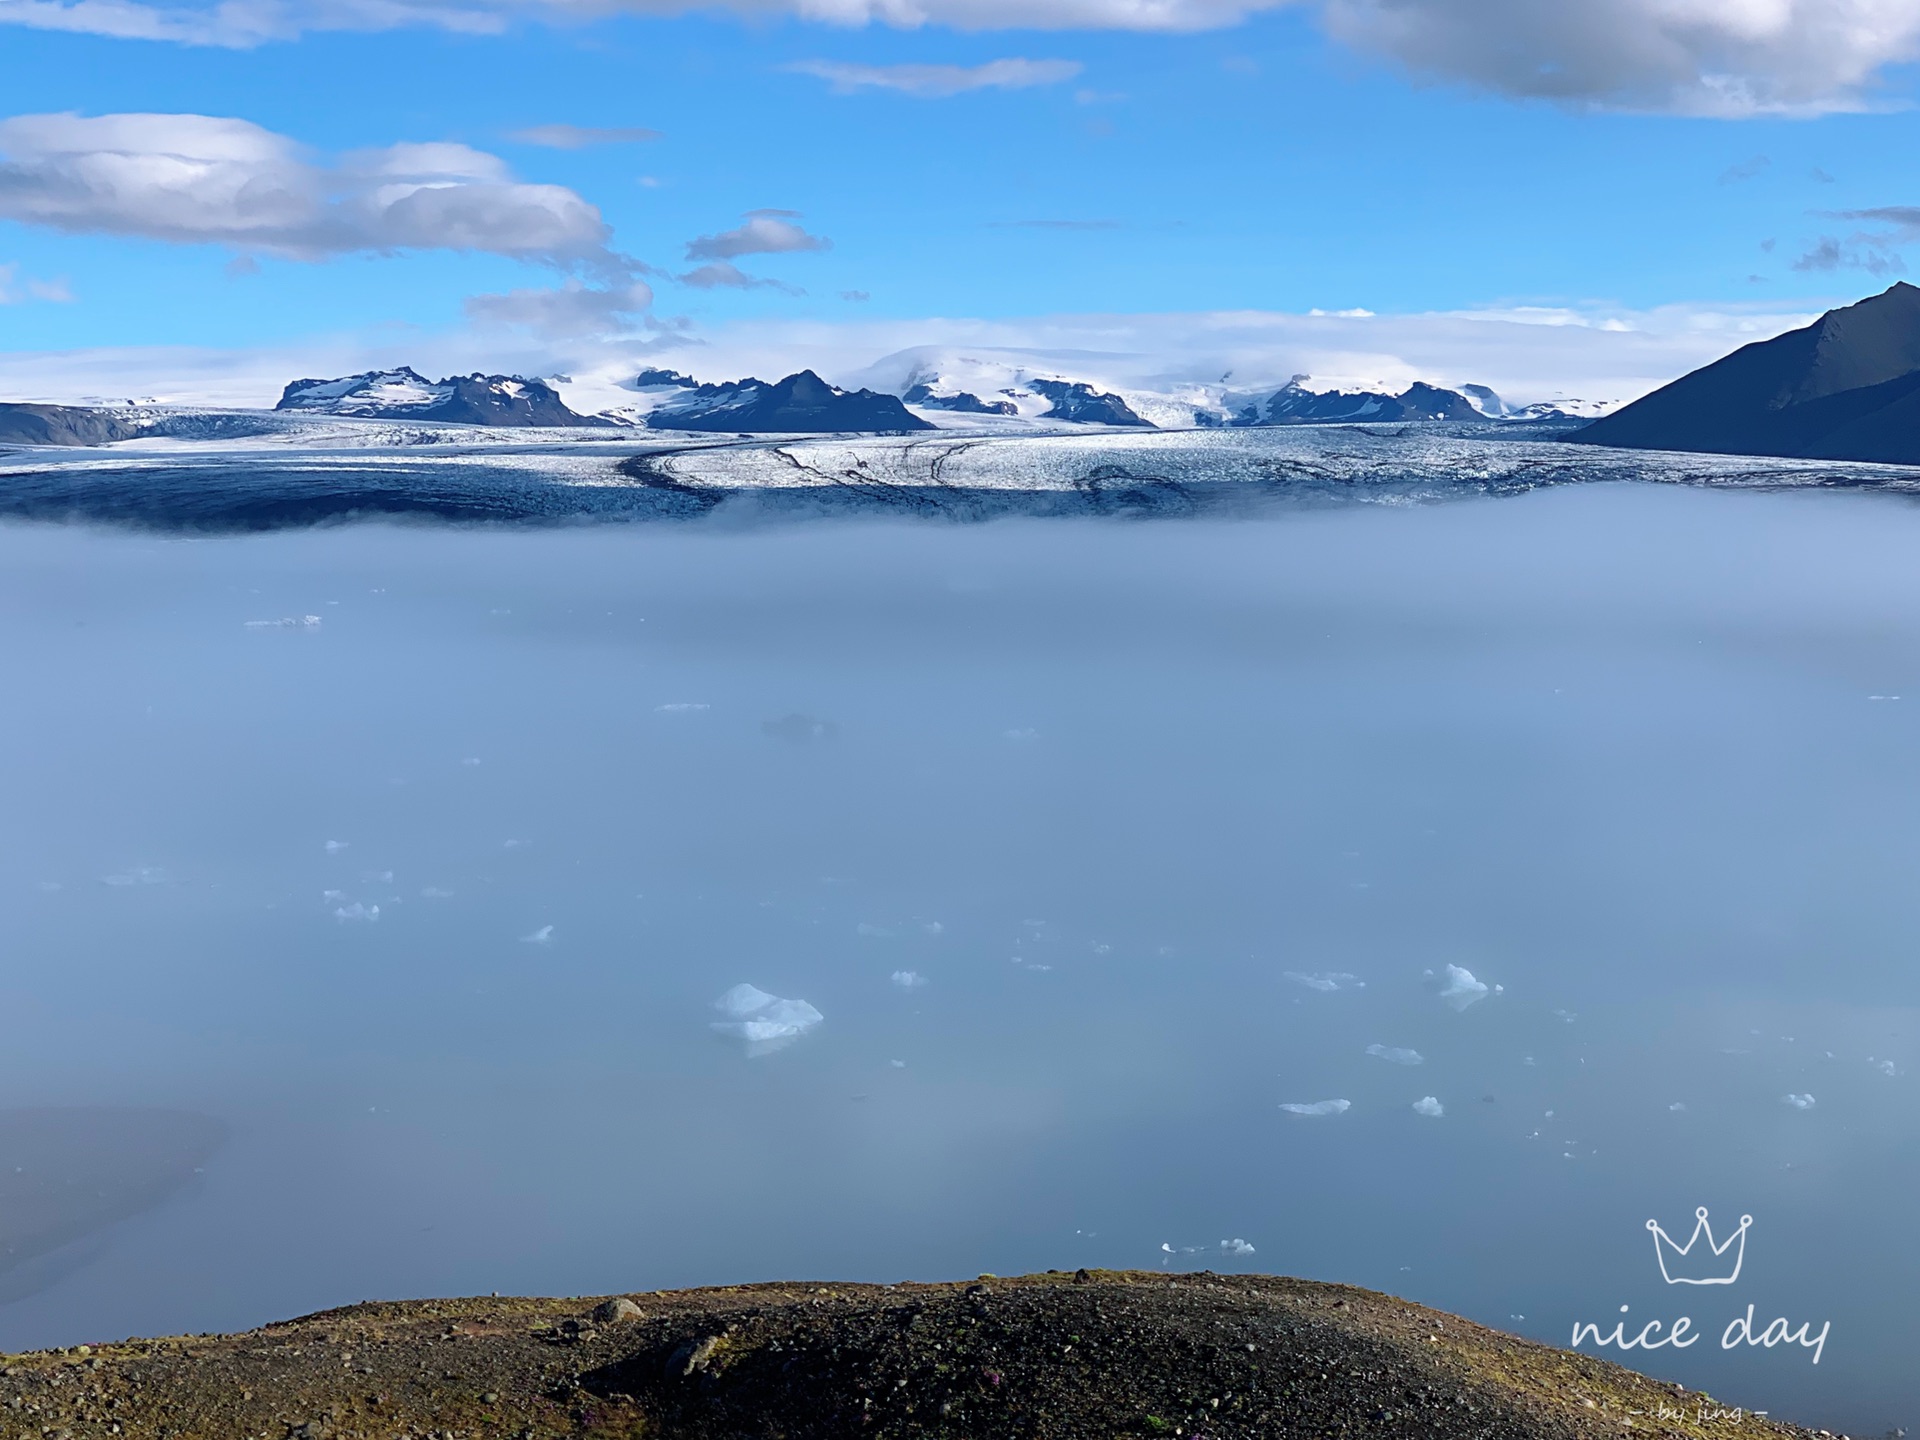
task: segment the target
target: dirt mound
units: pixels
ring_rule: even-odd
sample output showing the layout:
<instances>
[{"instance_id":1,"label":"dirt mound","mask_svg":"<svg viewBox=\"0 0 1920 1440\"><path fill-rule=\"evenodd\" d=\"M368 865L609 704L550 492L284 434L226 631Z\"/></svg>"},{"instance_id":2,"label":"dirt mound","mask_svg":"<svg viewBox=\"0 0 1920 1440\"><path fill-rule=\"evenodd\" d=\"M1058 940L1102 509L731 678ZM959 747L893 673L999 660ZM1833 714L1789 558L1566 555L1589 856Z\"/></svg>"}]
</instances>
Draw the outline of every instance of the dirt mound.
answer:
<instances>
[{"instance_id":1,"label":"dirt mound","mask_svg":"<svg viewBox=\"0 0 1920 1440\"><path fill-rule=\"evenodd\" d=\"M688 1440L825 1440L829 1437L1033 1437L1037 1440L1155 1436L1321 1440L1342 1434L1420 1439L1658 1435L1744 1440L1806 1435L1588 1356L1552 1349L1372 1291L1271 1277L1081 1272L950 1284L773 1284L585 1300L471 1299L353 1306L235 1336L178 1338L9 1357L0 1373L1 1429L65 1440L96 1436L349 1440L353 1437L532 1440L561 1436L684 1437Z\"/></svg>"}]
</instances>

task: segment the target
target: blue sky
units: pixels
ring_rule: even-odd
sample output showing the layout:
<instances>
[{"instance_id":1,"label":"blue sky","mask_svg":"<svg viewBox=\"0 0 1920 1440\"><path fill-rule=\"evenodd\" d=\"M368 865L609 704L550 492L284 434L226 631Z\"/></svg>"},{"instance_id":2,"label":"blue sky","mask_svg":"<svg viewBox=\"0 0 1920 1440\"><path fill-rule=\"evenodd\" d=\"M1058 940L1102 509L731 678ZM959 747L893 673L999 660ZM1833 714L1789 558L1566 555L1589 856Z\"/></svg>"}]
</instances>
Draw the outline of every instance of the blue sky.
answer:
<instances>
[{"instance_id":1,"label":"blue sky","mask_svg":"<svg viewBox=\"0 0 1920 1440\"><path fill-rule=\"evenodd\" d=\"M1718 334L1732 316L1763 330L1896 279L1920 222L1910 156L1920 152L1920 118L1909 106L1920 0L1595 0L1581 11L1607 34L1547 21L1533 0L1333 0L1242 12L1228 0L938 0L927 23L821 21L765 3L746 13L657 14L546 3L386 6L335 0L259 9L254 33L219 33L235 13L107 0L0 0L0 353L0 380L18 391L40 353L188 347L233 353L487 354L489 344L518 363L595 364L728 336L715 361L751 358L756 333L784 357L813 333L843 368L926 320L989 320L1005 336L1033 317L1368 310L1381 317L1546 308L1589 325ZM484 184L567 212L538 236L469 214L431 223L366 219L368 156L411 144L457 145L494 160L405 165L404 185ZM267 231L234 224L190 175L206 137L180 140L167 117L214 117L281 147L248 184L311 185L300 216ZM690 243L753 223L774 227L716 243L736 284L688 284ZM163 117L50 141L41 115ZM556 149L548 126L659 133ZM570 286L574 305L548 313L538 296ZM512 307L473 299L522 292Z\"/></svg>"}]
</instances>

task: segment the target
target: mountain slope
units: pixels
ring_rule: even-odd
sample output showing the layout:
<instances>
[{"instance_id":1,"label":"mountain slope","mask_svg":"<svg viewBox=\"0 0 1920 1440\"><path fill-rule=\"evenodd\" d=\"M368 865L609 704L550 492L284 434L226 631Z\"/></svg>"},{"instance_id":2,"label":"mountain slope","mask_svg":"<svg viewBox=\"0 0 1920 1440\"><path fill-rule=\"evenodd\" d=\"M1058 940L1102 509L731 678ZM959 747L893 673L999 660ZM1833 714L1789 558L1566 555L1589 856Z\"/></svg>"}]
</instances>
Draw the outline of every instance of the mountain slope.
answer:
<instances>
[{"instance_id":1,"label":"mountain slope","mask_svg":"<svg viewBox=\"0 0 1920 1440\"><path fill-rule=\"evenodd\" d=\"M97 408L33 404L0 403L0 444L16 444L36 446L92 446L137 437L144 429L116 412Z\"/></svg>"},{"instance_id":2,"label":"mountain slope","mask_svg":"<svg viewBox=\"0 0 1920 1440\"><path fill-rule=\"evenodd\" d=\"M564 427L603 426L613 423L597 416L582 416L568 408L553 388L542 380L498 375L453 376L433 383L405 366L393 371L371 372L328 380L302 379L288 383L275 409L346 416L494 426Z\"/></svg>"},{"instance_id":3,"label":"mountain slope","mask_svg":"<svg viewBox=\"0 0 1920 1440\"><path fill-rule=\"evenodd\" d=\"M1570 438L1580 442L1642 448L1920 464L1920 435L1913 396L1920 387L1920 288L1901 281L1880 294L1825 314L1809 326L1742 348L1593 423Z\"/></svg>"},{"instance_id":4,"label":"mountain slope","mask_svg":"<svg viewBox=\"0 0 1920 1440\"><path fill-rule=\"evenodd\" d=\"M197 1336L14 1357L0 1374L0 1402L23 1433L157 1440L162 1436L286 1436L293 1440L335 1440L427 1434L529 1440L566 1436L699 1440L978 1437L1085 1440L1187 1435L1223 1440L1319 1440L1333 1434L1395 1440L1604 1440L1647 1433L1688 1440L1782 1440L1810 1433L1733 1410L1595 1358L1530 1342L1385 1295L1349 1287L1266 1277L1082 1271L966 1284L773 1284L639 1295L605 1301L482 1299L358 1305L236 1336Z\"/></svg>"},{"instance_id":5,"label":"mountain slope","mask_svg":"<svg viewBox=\"0 0 1920 1440\"><path fill-rule=\"evenodd\" d=\"M695 385L671 371L647 370L638 379L643 390L667 387L668 394L644 417L649 428L747 433L819 433L916 431L935 427L908 411L898 397L863 389L848 391L830 385L809 369L771 383L752 378L735 382Z\"/></svg>"}]
</instances>

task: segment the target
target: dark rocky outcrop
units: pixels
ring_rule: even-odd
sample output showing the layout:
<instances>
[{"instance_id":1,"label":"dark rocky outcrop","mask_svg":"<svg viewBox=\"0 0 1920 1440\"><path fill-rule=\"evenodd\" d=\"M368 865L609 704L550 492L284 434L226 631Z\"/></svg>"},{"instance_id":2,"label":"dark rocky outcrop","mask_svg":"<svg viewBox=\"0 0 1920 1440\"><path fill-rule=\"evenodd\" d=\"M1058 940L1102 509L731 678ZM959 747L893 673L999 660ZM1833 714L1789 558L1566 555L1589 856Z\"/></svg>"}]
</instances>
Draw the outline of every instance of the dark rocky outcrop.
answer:
<instances>
[{"instance_id":1,"label":"dark rocky outcrop","mask_svg":"<svg viewBox=\"0 0 1920 1440\"><path fill-rule=\"evenodd\" d=\"M92 446L132 438L145 432L143 427L124 413L99 408L19 403L0 403L0 443L36 446Z\"/></svg>"},{"instance_id":2,"label":"dark rocky outcrop","mask_svg":"<svg viewBox=\"0 0 1920 1440\"><path fill-rule=\"evenodd\" d=\"M885 433L933 429L932 424L908 411L899 397L863 389L848 391L832 386L808 369L771 383L754 378L693 386L652 410L647 417L649 428L712 432L761 433Z\"/></svg>"},{"instance_id":3,"label":"dark rocky outcrop","mask_svg":"<svg viewBox=\"0 0 1920 1440\"><path fill-rule=\"evenodd\" d=\"M1011 400L1003 399L987 401L969 392L957 392L950 394L937 394L925 383L916 383L908 389L902 397L904 404L960 413L1018 415L1018 407Z\"/></svg>"},{"instance_id":4,"label":"dark rocky outcrop","mask_svg":"<svg viewBox=\"0 0 1920 1440\"><path fill-rule=\"evenodd\" d=\"M1635 448L1920 464L1920 288L1902 281L1878 295L1829 312L1807 327L1747 346L1652 393L1567 437L1578 442Z\"/></svg>"},{"instance_id":5,"label":"dark rocky outcrop","mask_svg":"<svg viewBox=\"0 0 1920 1440\"><path fill-rule=\"evenodd\" d=\"M1095 390L1087 383L1053 380L1033 380L1028 387L1052 403L1044 418L1073 422L1139 428L1157 428L1140 416L1120 397Z\"/></svg>"},{"instance_id":6,"label":"dark rocky outcrop","mask_svg":"<svg viewBox=\"0 0 1920 1440\"><path fill-rule=\"evenodd\" d=\"M1247 408L1233 422L1241 426L1260 426L1368 422L1383 423L1443 421L1473 423L1489 418L1461 393L1416 381L1398 396L1382 392L1317 392L1305 389L1298 378L1271 396L1263 406Z\"/></svg>"},{"instance_id":7,"label":"dark rocky outcrop","mask_svg":"<svg viewBox=\"0 0 1920 1440\"><path fill-rule=\"evenodd\" d=\"M275 409L366 418L394 419L490 426L561 427L606 426L613 423L599 416L582 416L572 411L546 381L515 376L473 374L429 381L407 366L392 371L372 372L329 380L303 379L289 383Z\"/></svg>"}]
</instances>

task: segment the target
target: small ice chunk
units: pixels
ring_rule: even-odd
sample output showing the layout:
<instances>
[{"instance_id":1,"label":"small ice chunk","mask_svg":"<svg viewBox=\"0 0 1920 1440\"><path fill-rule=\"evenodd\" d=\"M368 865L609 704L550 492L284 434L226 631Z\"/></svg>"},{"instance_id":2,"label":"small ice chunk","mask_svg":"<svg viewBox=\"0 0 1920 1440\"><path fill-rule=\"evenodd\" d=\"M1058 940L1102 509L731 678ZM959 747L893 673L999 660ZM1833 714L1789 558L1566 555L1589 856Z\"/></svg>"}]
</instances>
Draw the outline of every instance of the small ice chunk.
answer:
<instances>
[{"instance_id":1,"label":"small ice chunk","mask_svg":"<svg viewBox=\"0 0 1920 1440\"><path fill-rule=\"evenodd\" d=\"M1684 1102L1674 1102L1668 1106L1669 1112L1684 1112L1687 1108Z\"/></svg>"},{"instance_id":2,"label":"small ice chunk","mask_svg":"<svg viewBox=\"0 0 1920 1440\"><path fill-rule=\"evenodd\" d=\"M1893 1060L1881 1060L1873 1062L1873 1068L1880 1073L1889 1077L1895 1077L1899 1073Z\"/></svg>"},{"instance_id":3,"label":"small ice chunk","mask_svg":"<svg viewBox=\"0 0 1920 1440\"><path fill-rule=\"evenodd\" d=\"M1279 1108L1289 1113L1305 1116L1323 1116L1341 1114L1351 1108L1348 1099L1330 1099L1313 1102L1287 1102L1280 1104Z\"/></svg>"},{"instance_id":4,"label":"small ice chunk","mask_svg":"<svg viewBox=\"0 0 1920 1440\"><path fill-rule=\"evenodd\" d=\"M337 921L346 922L376 922L380 915L380 908L377 904L368 906L360 902L353 902L349 904L335 909L334 914Z\"/></svg>"},{"instance_id":5,"label":"small ice chunk","mask_svg":"<svg viewBox=\"0 0 1920 1440\"><path fill-rule=\"evenodd\" d=\"M1445 982L1439 993L1441 999L1457 1011L1462 1011L1485 998L1490 992L1490 987L1476 978L1470 970L1449 963L1445 968Z\"/></svg>"},{"instance_id":6,"label":"small ice chunk","mask_svg":"<svg viewBox=\"0 0 1920 1440\"><path fill-rule=\"evenodd\" d=\"M907 1068L907 1062L899 1059L891 1059L889 1062L891 1068Z\"/></svg>"},{"instance_id":7,"label":"small ice chunk","mask_svg":"<svg viewBox=\"0 0 1920 1440\"><path fill-rule=\"evenodd\" d=\"M777 997L748 983L741 983L731 988L715 1002L715 1008L729 1018L711 1024L716 1033L744 1040L750 1056L757 1057L783 1047L821 1023L824 1017L815 1007L803 1000Z\"/></svg>"},{"instance_id":8,"label":"small ice chunk","mask_svg":"<svg viewBox=\"0 0 1920 1440\"><path fill-rule=\"evenodd\" d=\"M521 937L522 943L544 945L550 943L553 935L554 926L550 924L543 926L531 933Z\"/></svg>"},{"instance_id":9,"label":"small ice chunk","mask_svg":"<svg viewBox=\"0 0 1920 1440\"><path fill-rule=\"evenodd\" d=\"M349 847L351 842L346 842L334 840L327 840L323 846L328 854L335 854Z\"/></svg>"},{"instance_id":10,"label":"small ice chunk","mask_svg":"<svg viewBox=\"0 0 1920 1440\"><path fill-rule=\"evenodd\" d=\"M1424 1063L1424 1056L1415 1049L1403 1047L1391 1047L1376 1043L1366 1047L1366 1054L1395 1064L1412 1066Z\"/></svg>"},{"instance_id":11,"label":"small ice chunk","mask_svg":"<svg viewBox=\"0 0 1920 1440\"><path fill-rule=\"evenodd\" d=\"M244 622L245 628L261 629L282 628L318 628L322 623L322 617L315 615L306 615L297 617L282 617L277 619L251 620Z\"/></svg>"},{"instance_id":12,"label":"small ice chunk","mask_svg":"<svg viewBox=\"0 0 1920 1440\"><path fill-rule=\"evenodd\" d=\"M462 765L468 767L478 767L482 762L480 757L464 757L461 762Z\"/></svg>"},{"instance_id":13,"label":"small ice chunk","mask_svg":"<svg viewBox=\"0 0 1920 1440\"><path fill-rule=\"evenodd\" d=\"M1249 1256L1255 1254L1255 1247L1244 1239L1236 1238L1231 1240L1221 1240L1220 1245L1221 1253L1233 1256Z\"/></svg>"},{"instance_id":14,"label":"small ice chunk","mask_svg":"<svg viewBox=\"0 0 1920 1440\"><path fill-rule=\"evenodd\" d=\"M1808 1093L1799 1094L1789 1093L1783 1097L1783 1102L1795 1109L1804 1111L1812 1108L1816 1105L1815 1097Z\"/></svg>"},{"instance_id":15,"label":"small ice chunk","mask_svg":"<svg viewBox=\"0 0 1920 1440\"><path fill-rule=\"evenodd\" d=\"M1577 1018L1577 1013L1562 1009L1555 1009L1552 1013L1557 1017L1562 1019L1565 1023L1572 1024Z\"/></svg>"},{"instance_id":16,"label":"small ice chunk","mask_svg":"<svg viewBox=\"0 0 1920 1440\"><path fill-rule=\"evenodd\" d=\"M361 881L368 883L391 883L395 873L391 870L384 871L370 871L361 873Z\"/></svg>"},{"instance_id":17,"label":"small ice chunk","mask_svg":"<svg viewBox=\"0 0 1920 1440\"><path fill-rule=\"evenodd\" d=\"M655 708L656 713L683 713L703 711L710 709L710 704L701 702L671 702L658 705Z\"/></svg>"},{"instance_id":18,"label":"small ice chunk","mask_svg":"<svg viewBox=\"0 0 1920 1440\"><path fill-rule=\"evenodd\" d=\"M166 872L161 868L142 864L132 867L127 871L103 877L103 882L111 886L120 887L140 885L150 885L163 883L167 878Z\"/></svg>"},{"instance_id":19,"label":"small ice chunk","mask_svg":"<svg viewBox=\"0 0 1920 1440\"><path fill-rule=\"evenodd\" d=\"M856 925L856 933L864 937L879 938L894 938L894 932L886 928L866 922L862 922Z\"/></svg>"},{"instance_id":20,"label":"small ice chunk","mask_svg":"<svg viewBox=\"0 0 1920 1440\"><path fill-rule=\"evenodd\" d=\"M897 987L909 990L924 987L929 983L928 979L918 972L910 970L900 970L892 973L891 983Z\"/></svg>"},{"instance_id":21,"label":"small ice chunk","mask_svg":"<svg viewBox=\"0 0 1920 1440\"><path fill-rule=\"evenodd\" d=\"M1354 975L1346 972L1319 972L1305 973L1288 971L1283 973L1285 977L1310 989L1323 993L1330 993L1348 988L1364 988L1364 982Z\"/></svg>"},{"instance_id":22,"label":"small ice chunk","mask_svg":"<svg viewBox=\"0 0 1920 1440\"><path fill-rule=\"evenodd\" d=\"M423 888L419 893L422 898L440 899L452 898L455 892L439 887L429 886Z\"/></svg>"},{"instance_id":23,"label":"small ice chunk","mask_svg":"<svg viewBox=\"0 0 1920 1440\"><path fill-rule=\"evenodd\" d=\"M923 931L930 936L940 936L944 931L944 926L941 921L926 922L922 927Z\"/></svg>"},{"instance_id":24,"label":"small ice chunk","mask_svg":"<svg viewBox=\"0 0 1920 1440\"><path fill-rule=\"evenodd\" d=\"M1436 1097L1427 1096L1413 1102L1412 1108L1417 1114L1432 1118L1438 1118L1444 1114L1444 1108L1442 1104Z\"/></svg>"}]
</instances>

